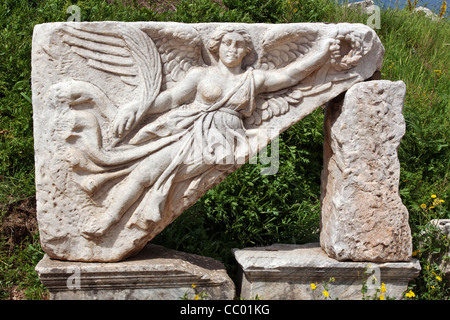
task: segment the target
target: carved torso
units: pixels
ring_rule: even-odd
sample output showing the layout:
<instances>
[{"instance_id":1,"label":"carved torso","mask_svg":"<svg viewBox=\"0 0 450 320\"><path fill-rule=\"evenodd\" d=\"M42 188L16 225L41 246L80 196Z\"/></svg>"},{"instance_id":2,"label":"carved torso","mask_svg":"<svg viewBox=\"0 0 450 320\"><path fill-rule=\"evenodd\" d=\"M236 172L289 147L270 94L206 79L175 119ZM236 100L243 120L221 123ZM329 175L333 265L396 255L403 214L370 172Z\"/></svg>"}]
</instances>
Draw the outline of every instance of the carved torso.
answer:
<instances>
[{"instance_id":1,"label":"carved torso","mask_svg":"<svg viewBox=\"0 0 450 320\"><path fill-rule=\"evenodd\" d=\"M223 96L223 92L226 91L226 81L217 79L217 76L207 75L204 79L199 82L197 89L197 95L196 99L206 104L211 105L217 101Z\"/></svg>"},{"instance_id":2,"label":"carved torso","mask_svg":"<svg viewBox=\"0 0 450 320\"><path fill-rule=\"evenodd\" d=\"M201 79L197 87L197 93L196 100L207 105L212 105L219 101L235 87L237 83L241 82L243 77L245 77L245 72L231 77L222 75L220 73L208 71L203 79ZM224 107L233 110L238 111L248 105L250 92L246 86L243 86L233 94Z\"/></svg>"}]
</instances>

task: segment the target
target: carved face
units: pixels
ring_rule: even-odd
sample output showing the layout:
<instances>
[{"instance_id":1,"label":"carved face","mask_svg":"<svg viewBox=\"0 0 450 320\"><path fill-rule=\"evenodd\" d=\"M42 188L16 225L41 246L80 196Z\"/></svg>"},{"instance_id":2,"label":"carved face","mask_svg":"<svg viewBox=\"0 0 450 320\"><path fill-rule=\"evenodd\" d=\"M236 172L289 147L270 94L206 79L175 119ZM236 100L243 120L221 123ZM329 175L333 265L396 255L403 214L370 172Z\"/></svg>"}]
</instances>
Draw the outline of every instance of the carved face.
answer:
<instances>
[{"instance_id":1,"label":"carved face","mask_svg":"<svg viewBox=\"0 0 450 320\"><path fill-rule=\"evenodd\" d=\"M235 32L231 32L233 33L228 33L224 35L220 44L219 49L219 57L223 64L229 67L235 67L241 64L243 59L247 53L245 40L243 36Z\"/></svg>"}]
</instances>

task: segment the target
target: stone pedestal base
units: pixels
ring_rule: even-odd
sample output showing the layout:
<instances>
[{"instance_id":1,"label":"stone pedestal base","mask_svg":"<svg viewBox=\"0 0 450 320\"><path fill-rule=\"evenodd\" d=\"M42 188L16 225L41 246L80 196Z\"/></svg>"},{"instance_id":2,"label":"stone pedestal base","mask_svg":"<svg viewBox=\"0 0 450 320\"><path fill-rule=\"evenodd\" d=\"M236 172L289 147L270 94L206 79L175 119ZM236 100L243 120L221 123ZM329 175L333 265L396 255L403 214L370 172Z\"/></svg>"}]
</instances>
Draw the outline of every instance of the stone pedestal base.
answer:
<instances>
[{"instance_id":1,"label":"stone pedestal base","mask_svg":"<svg viewBox=\"0 0 450 320\"><path fill-rule=\"evenodd\" d=\"M93 263L50 260L46 254L36 267L40 279L50 292L50 299L60 300L67 299L85 300L108 299L122 300L126 299L143 300L174 300L183 298L194 299L197 294L205 299L217 300L224 299L233 299L235 295L235 285L228 276L224 267L221 263L213 259L167 249L160 246L149 244L136 256L120 262L106 263Z\"/></svg>"},{"instance_id":2,"label":"stone pedestal base","mask_svg":"<svg viewBox=\"0 0 450 320\"><path fill-rule=\"evenodd\" d=\"M240 274L241 279L239 296L245 299L261 298L265 300L301 300L324 299L323 292L326 288L329 295L328 299L352 300L357 299L362 299L363 295L361 291L364 280L368 288L365 296L381 295L381 291L377 293L383 283L386 290L383 294L386 299L390 298L401 299L409 282L419 275L420 265L418 261L391 263L341 262L327 256L318 243L299 245L278 244L266 247L250 248L234 251L235 257L241 268ZM316 286L315 290L312 289L312 283ZM334 277L334 281L329 280Z\"/></svg>"}]
</instances>

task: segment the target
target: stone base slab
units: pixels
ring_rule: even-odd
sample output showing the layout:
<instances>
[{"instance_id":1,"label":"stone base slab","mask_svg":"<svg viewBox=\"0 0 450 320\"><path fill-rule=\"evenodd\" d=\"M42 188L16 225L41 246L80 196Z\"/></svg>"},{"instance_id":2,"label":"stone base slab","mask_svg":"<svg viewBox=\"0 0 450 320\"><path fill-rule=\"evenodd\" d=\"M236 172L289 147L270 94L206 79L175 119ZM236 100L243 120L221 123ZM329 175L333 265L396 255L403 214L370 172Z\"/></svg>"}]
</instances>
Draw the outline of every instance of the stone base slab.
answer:
<instances>
[{"instance_id":1,"label":"stone base slab","mask_svg":"<svg viewBox=\"0 0 450 320\"><path fill-rule=\"evenodd\" d=\"M50 299L57 300L157 300L175 300L183 298L194 299L197 294L205 299L216 300L226 300L235 298L235 285L228 276L224 266L219 262L211 258L170 250L160 246L149 244L137 255L121 262L103 263L76 262L53 260L46 255L36 266L36 270L42 283L47 287L50 293Z\"/></svg>"},{"instance_id":2,"label":"stone base slab","mask_svg":"<svg viewBox=\"0 0 450 320\"><path fill-rule=\"evenodd\" d=\"M363 295L361 291L364 279L368 288L365 297L374 296L384 283L386 291L383 297L388 298L402 299L404 293L407 289L408 283L419 275L420 269L419 261L414 259L409 262L377 263L370 262L341 262L327 256L318 242L304 245L277 244L266 247L248 248L240 250L234 250L235 257L240 266L240 291L239 296L244 299L250 299L261 298L265 300L302 300L323 299L324 284L329 283L326 287L329 294L328 299L353 300L363 299ZM311 288L312 282L316 287L315 291ZM335 278L333 282L329 282L331 278Z\"/></svg>"}]
</instances>

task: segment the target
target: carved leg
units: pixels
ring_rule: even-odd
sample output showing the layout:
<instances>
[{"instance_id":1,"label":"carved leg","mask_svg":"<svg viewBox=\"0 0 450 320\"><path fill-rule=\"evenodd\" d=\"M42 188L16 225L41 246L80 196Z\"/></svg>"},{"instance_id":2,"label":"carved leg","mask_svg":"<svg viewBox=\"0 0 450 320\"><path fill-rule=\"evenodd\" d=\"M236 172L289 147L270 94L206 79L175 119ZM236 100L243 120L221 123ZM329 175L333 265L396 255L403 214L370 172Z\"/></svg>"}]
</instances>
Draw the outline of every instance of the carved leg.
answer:
<instances>
[{"instance_id":1,"label":"carved leg","mask_svg":"<svg viewBox=\"0 0 450 320\"><path fill-rule=\"evenodd\" d=\"M145 189L153 185L161 174L166 170L172 160L163 152L158 152L145 159L119 184L113 189L108 197L111 201L101 216L92 217L84 226L82 232L83 236L90 238L95 238L104 235L109 228L120 220L125 213L141 196Z\"/></svg>"},{"instance_id":2,"label":"carved leg","mask_svg":"<svg viewBox=\"0 0 450 320\"><path fill-rule=\"evenodd\" d=\"M104 235L107 230L114 224L119 221L122 216L126 211L141 195L144 189L141 181L133 181L129 179L130 175L116 188L114 194L110 197L113 199L109 207L100 216L92 217L84 227L82 233L86 238L95 238Z\"/></svg>"}]
</instances>

